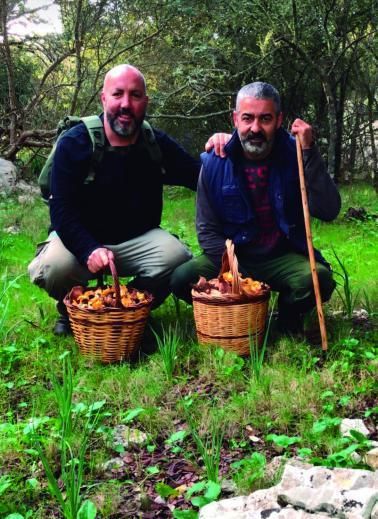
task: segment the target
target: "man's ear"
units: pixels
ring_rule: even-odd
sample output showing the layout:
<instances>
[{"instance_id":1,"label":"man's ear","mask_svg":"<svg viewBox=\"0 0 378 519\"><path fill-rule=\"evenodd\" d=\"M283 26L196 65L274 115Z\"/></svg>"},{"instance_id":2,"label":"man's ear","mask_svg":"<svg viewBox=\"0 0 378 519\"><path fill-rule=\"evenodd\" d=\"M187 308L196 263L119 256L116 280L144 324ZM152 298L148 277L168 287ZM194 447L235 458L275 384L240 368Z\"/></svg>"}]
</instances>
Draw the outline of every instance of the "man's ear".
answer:
<instances>
[{"instance_id":1,"label":"man's ear","mask_svg":"<svg viewBox=\"0 0 378 519\"><path fill-rule=\"evenodd\" d=\"M234 127L237 128L237 120L238 114L236 110L234 110L233 113L233 119Z\"/></svg>"},{"instance_id":2,"label":"man's ear","mask_svg":"<svg viewBox=\"0 0 378 519\"><path fill-rule=\"evenodd\" d=\"M283 120L283 114L281 111L278 115L277 120L276 129L279 129L281 127Z\"/></svg>"}]
</instances>

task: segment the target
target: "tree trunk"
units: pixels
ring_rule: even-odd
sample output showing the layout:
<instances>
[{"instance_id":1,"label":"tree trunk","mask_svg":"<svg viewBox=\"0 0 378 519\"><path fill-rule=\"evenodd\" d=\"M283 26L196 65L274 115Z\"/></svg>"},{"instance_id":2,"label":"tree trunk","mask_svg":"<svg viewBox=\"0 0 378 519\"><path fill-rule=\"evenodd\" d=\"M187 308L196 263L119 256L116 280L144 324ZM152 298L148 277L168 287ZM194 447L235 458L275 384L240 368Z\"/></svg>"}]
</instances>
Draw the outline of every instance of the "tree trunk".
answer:
<instances>
[{"instance_id":1,"label":"tree trunk","mask_svg":"<svg viewBox=\"0 0 378 519\"><path fill-rule=\"evenodd\" d=\"M334 147L334 172L333 177L336 183L340 182L341 178L342 141L343 131L343 116L344 112L343 107L341 107L339 103L335 110L336 116L336 126L335 130L336 130L335 136Z\"/></svg>"},{"instance_id":2,"label":"tree trunk","mask_svg":"<svg viewBox=\"0 0 378 519\"><path fill-rule=\"evenodd\" d=\"M83 4L82 0L78 0L76 8L76 16L74 34L75 53L76 73L76 77L75 88L72 100L70 112L72 114L74 114L76 110L78 98L82 82L82 67L81 48L83 43L82 38L82 22L83 24L82 15L83 17L82 10Z\"/></svg>"},{"instance_id":3,"label":"tree trunk","mask_svg":"<svg viewBox=\"0 0 378 519\"><path fill-rule=\"evenodd\" d=\"M361 120L359 108L356 101L357 110L355 111L353 129L350 138L350 150L348 164L348 168L352 173L356 168L356 164L358 140L360 130Z\"/></svg>"},{"instance_id":4,"label":"tree trunk","mask_svg":"<svg viewBox=\"0 0 378 519\"><path fill-rule=\"evenodd\" d=\"M9 141L11 145L15 143L17 136L17 104L15 87L13 63L8 38L7 23L8 11L7 0L0 0L0 11L1 21L0 19L3 40L1 47L7 73L8 93L8 100L10 112L9 115L10 122L9 123Z\"/></svg>"},{"instance_id":5,"label":"tree trunk","mask_svg":"<svg viewBox=\"0 0 378 519\"><path fill-rule=\"evenodd\" d=\"M370 138L371 148L372 169L371 176L376 191L378 191L378 159L377 148L375 143L374 120L374 96L371 91L369 91L368 98L368 115L369 119L368 124Z\"/></svg>"},{"instance_id":6,"label":"tree trunk","mask_svg":"<svg viewBox=\"0 0 378 519\"><path fill-rule=\"evenodd\" d=\"M336 142L337 130L337 123L336 102L332 90L327 82L323 80L323 86L325 93L327 101L328 115L329 135L328 144L328 172L333 179L337 182L336 167L336 150L337 146Z\"/></svg>"}]
</instances>

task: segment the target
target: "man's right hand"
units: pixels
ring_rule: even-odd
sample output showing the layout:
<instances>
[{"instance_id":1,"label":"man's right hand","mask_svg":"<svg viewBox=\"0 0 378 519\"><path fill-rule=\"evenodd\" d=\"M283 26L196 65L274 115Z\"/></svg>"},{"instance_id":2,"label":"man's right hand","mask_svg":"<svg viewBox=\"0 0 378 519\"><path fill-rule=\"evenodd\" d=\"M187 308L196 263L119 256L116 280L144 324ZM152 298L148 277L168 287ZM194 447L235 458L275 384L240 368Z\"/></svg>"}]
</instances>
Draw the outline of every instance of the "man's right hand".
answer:
<instances>
[{"instance_id":1,"label":"man's right hand","mask_svg":"<svg viewBox=\"0 0 378 519\"><path fill-rule=\"evenodd\" d=\"M225 158L226 154L224 150L224 147L228 142L231 139L232 135L227 133L214 133L209 139L205 145L205 151L210 152L213 148L216 155Z\"/></svg>"},{"instance_id":2,"label":"man's right hand","mask_svg":"<svg viewBox=\"0 0 378 519\"><path fill-rule=\"evenodd\" d=\"M114 261L114 256L113 252L108 249L104 248L98 248L93 251L88 258L87 262L87 266L90 272L94 274L100 271L105 269L109 264L110 259Z\"/></svg>"}]
</instances>

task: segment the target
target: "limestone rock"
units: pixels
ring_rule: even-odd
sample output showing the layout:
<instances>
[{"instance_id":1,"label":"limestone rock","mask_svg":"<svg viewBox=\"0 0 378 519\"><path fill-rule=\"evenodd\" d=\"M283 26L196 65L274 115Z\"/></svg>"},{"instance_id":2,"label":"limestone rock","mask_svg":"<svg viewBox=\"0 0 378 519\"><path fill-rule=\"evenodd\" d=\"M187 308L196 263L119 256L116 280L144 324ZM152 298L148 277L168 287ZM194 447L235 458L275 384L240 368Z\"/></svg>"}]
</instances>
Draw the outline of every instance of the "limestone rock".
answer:
<instances>
[{"instance_id":1,"label":"limestone rock","mask_svg":"<svg viewBox=\"0 0 378 519\"><path fill-rule=\"evenodd\" d=\"M376 447L367 452L367 454L365 456L365 461L367 465L369 465L372 469L377 470L378 470L378 447Z\"/></svg>"},{"instance_id":2,"label":"limestone rock","mask_svg":"<svg viewBox=\"0 0 378 519\"><path fill-rule=\"evenodd\" d=\"M16 224L17 225L12 225L4 229L4 232L7 234L11 234L15 235L20 233L21 232L21 228L20 225Z\"/></svg>"},{"instance_id":3,"label":"limestone rock","mask_svg":"<svg viewBox=\"0 0 378 519\"><path fill-rule=\"evenodd\" d=\"M242 496L215 502L213 502L207 505L200 509L199 519L220 519L218 518L237 519L243 516L243 512L246 508L246 504L247 496Z\"/></svg>"},{"instance_id":4,"label":"limestone rock","mask_svg":"<svg viewBox=\"0 0 378 519\"><path fill-rule=\"evenodd\" d=\"M120 445L127 449L131 446L135 445L140 446L147 442L148 439L147 434L137 429L128 427L128 426L121 424L115 427L113 431L113 437L112 448L115 448Z\"/></svg>"},{"instance_id":5,"label":"limestone rock","mask_svg":"<svg viewBox=\"0 0 378 519\"><path fill-rule=\"evenodd\" d=\"M368 437L370 433L363 421L364 420L358 419L343 419L340 425L340 432L342 436L346 436L349 435L349 431L351 430L355 430L359 432L365 436Z\"/></svg>"},{"instance_id":6,"label":"limestone rock","mask_svg":"<svg viewBox=\"0 0 378 519\"><path fill-rule=\"evenodd\" d=\"M265 468L264 477L265 481L270 482L274 482L273 480L279 476L281 475L281 471L283 471L283 468L287 460L284 456L276 456L267 464Z\"/></svg>"},{"instance_id":7,"label":"limestone rock","mask_svg":"<svg viewBox=\"0 0 378 519\"><path fill-rule=\"evenodd\" d=\"M303 463L302 467L287 464L282 479L278 496L278 500L281 505L290 505L312 513L325 513L332 517L343 517L347 519L368 519L374 505L378 500L378 474L364 470L357 470L340 468L330 469L322 467L313 467Z\"/></svg>"},{"instance_id":8,"label":"limestone rock","mask_svg":"<svg viewBox=\"0 0 378 519\"><path fill-rule=\"evenodd\" d=\"M222 493L225 494L230 494L235 495L237 492L237 487L234 481L233 480L225 479L223 481L222 479L221 485Z\"/></svg>"},{"instance_id":9,"label":"limestone rock","mask_svg":"<svg viewBox=\"0 0 378 519\"><path fill-rule=\"evenodd\" d=\"M124 460L120 457L115 457L117 458L112 458L104 463L103 462L102 469L106 472L110 471L113 469L119 469L124 468L125 464Z\"/></svg>"},{"instance_id":10,"label":"limestone rock","mask_svg":"<svg viewBox=\"0 0 378 519\"><path fill-rule=\"evenodd\" d=\"M25 182L24 180L19 180L15 187L15 191L19 194L17 199L19 204L22 205L32 204L35 200L37 198L41 196L40 190L38 186L34 184Z\"/></svg>"},{"instance_id":11,"label":"limestone rock","mask_svg":"<svg viewBox=\"0 0 378 519\"><path fill-rule=\"evenodd\" d=\"M0 194L8 194L14 191L16 183L17 177L17 169L15 165L11 162L0 157Z\"/></svg>"},{"instance_id":12,"label":"limestone rock","mask_svg":"<svg viewBox=\"0 0 378 519\"><path fill-rule=\"evenodd\" d=\"M291 459L285 466L281 482L277 485L268 489L258 490L250 495L221 501L207 505L200 510L200 519L315 519L329 517L335 517L341 519L378 519L378 472L351 469L318 467Z\"/></svg>"}]
</instances>

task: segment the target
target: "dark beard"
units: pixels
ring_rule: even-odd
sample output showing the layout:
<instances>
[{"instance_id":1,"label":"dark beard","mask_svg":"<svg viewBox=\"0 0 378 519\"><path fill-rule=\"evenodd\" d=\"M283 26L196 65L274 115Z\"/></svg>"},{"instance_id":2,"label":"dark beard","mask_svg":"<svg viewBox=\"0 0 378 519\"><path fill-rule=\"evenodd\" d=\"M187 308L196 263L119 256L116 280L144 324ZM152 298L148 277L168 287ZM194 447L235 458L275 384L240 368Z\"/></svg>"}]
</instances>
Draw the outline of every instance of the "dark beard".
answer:
<instances>
[{"instance_id":1,"label":"dark beard","mask_svg":"<svg viewBox=\"0 0 378 519\"><path fill-rule=\"evenodd\" d=\"M121 137L130 137L136 134L139 130L142 124L144 117L139 121L131 111L127 109L122 109L115 114L105 113L110 127L114 133ZM132 120L126 125L119 122L117 118L121 115L128 115L132 117Z\"/></svg>"}]
</instances>

